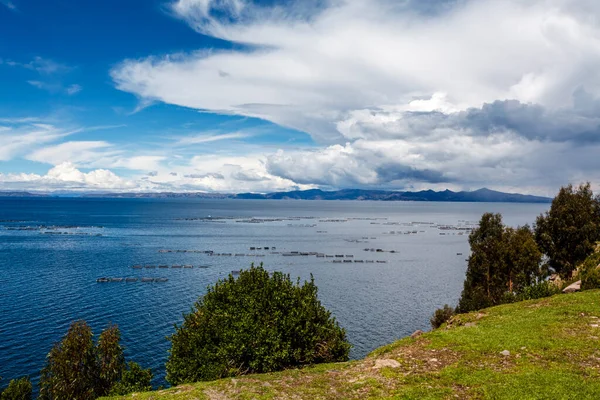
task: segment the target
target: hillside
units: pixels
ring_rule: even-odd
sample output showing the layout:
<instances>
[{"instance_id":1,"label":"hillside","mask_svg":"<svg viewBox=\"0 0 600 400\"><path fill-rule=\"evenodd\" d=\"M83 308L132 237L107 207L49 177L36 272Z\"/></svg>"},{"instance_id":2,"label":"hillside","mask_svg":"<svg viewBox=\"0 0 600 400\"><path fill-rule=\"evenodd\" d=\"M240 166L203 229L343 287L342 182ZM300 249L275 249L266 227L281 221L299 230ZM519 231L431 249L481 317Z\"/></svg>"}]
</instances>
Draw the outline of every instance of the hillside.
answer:
<instances>
[{"instance_id":1,"label":"hillside","mask_svg":"<svg viewBox=\"0 0 600 400\"><path fill-rule=\"evenodd\" d=\"M208 399L212 400L243 399L362 399L366 398L431 399L596 399L600 398L600 290L595 290L500 306L457 317L449 325L414 338L406 338L376 350L365 359L348 363L326 364L300 370L295 370L185 385L161 391L137 394L125 398L146 399Z\"/></svg>"},{"instance_id":2,"label":"hillside","mask_svg":"<svg viewBox=\"0 0 600 400\"><path fill-rule=\"evenodd\" d=\"M326 191L315 189L300 191L278 192L264 194L258 193L249 193L231 194L195 192L183 193L164 192L158 193L92 193L86 194L82 197L133 198L191 198L224 199L276 200L364 200L387 201L429 201L452 202L500 202L523 203L550 203L552 199L545 197L501 192L483 188L478 190L456 192L448 190L440 191L427 190L416 192L387 191L377 190L347 189L332 191Z\"/></svg>"}]
</instances>

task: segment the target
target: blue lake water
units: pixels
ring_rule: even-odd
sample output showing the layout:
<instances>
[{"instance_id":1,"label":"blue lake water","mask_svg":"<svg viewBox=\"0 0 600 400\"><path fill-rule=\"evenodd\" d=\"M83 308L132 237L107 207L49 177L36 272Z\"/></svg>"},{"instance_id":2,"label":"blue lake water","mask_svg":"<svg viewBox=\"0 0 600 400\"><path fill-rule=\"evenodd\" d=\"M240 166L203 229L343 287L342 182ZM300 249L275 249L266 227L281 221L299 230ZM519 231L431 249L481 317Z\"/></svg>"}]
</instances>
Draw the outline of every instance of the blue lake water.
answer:
<instances>
[{"instance_id":1,"label":"blue lake water","mask_svg":"<svg viewBox=\"0 0 600 400\"><path fill-rule=\"evenodd\" d=\"M314 275L321 301L344 327L353 346L351 357L359 359L378 347L410 334L417 329L428 330L430 317L434 310L446 303L454 305L460 294L469 251L468 232L454 228L468 228L485 212L502 212L506 224L514 225L534 222L536 216L548 208L545 204L317 201L148 199L0 198L0 374L3 386L11 379L28 374L36 382L48 351L66 332L71 321L81 319L88 321L96 334L110 322L120 325L127 357L153 369L156 384L163 384L169 344L166 338L207 287L231 272L262 261L268 270L282 271L303 279ZM126 282L97 283L96 278L103 277L165 277L168 283ZM293 251L345 256L341 258L307 256L285 256L280 253ZM195 268L175 268L133 269L133 265L185 265ZM194 250L198 252L164 252L160 250ZM208 250L231 256L201 253ZM251 246L271 249L250 251ZM385 252L368 251L364 249L381 249Z\"/></svg>"}]
</instances>

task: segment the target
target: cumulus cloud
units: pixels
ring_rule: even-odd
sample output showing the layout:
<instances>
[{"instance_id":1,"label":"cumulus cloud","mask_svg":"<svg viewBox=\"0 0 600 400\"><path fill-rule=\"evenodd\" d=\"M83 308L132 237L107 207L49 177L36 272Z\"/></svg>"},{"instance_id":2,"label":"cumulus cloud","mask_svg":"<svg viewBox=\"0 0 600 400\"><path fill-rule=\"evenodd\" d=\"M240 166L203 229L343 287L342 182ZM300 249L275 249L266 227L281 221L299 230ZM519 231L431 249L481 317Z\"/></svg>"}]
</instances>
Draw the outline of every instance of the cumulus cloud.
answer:
<instances>
[{"instance_id":1,"label":"cumulus cloud","mask_svg":"<svg viewBox=\"0 0 600 400\"><path fill-rule=\"evenodd\" d=\"M65 162L49 170L46 175L30 174L6 174L0 173L0 184L3 189L12 190L33 189L40 191L71 190L82 190L86 191L95 190L127 190L136 189L139 185L123 179L119 177L109 170L99 169L85 173L74 167L71 163Z\"/></svg>"},{"instance_id":2,"label":"cumulus cloud","mask_svg":"<svg viewBox=\"0 0 600 400\"><path fill-rule=\"evenodd\" d=\"M528 188L539 193L551 193L561 184L580 179L599 180L599 166L595 156L600 136L600 28L596 22L600 14L600 3L592 0L466 0L426 1L356 0L293 2L273 2L266 6L243 0L178 0L171 3L171 11L200 33L244 45L235 50L216 50L124 61L110 72L118 88L143 98L214 112L256 117L309 133L321 147L310 151L286 150L264 155L264 174L300 184L340 187L355 186L401 188L421 186L471 188L490 186L498 188Z\"/></svg>"}]
</instances>

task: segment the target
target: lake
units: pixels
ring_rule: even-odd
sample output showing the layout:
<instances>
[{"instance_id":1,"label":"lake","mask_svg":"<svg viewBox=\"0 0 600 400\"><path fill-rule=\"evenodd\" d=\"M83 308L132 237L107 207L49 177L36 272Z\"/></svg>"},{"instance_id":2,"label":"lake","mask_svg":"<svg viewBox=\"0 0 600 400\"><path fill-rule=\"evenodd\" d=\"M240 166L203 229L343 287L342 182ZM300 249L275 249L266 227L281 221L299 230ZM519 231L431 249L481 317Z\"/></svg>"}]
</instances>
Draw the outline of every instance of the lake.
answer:
<instances>
[{"instance_id":1,"label":"lake","mask_svg":"<svg viewBox=\"0 0 600 400\"><path fill-rule=\"evenodd\" d=\"M346 330L353 347L350 357L361 358L376 348L421 329L430 330L429 319L435 309L447 303L455 306L460 294L469 252L468 233L484 212L501 212L507 224L516 225L534 222L537 215L549 208L547 204L238 200L168 199L0 198L0 376L4 387L10 379L29 374L36 383L48 351L66 332L71 321L84 318L97 334L111 321L120 327L127 357L154 371L156 384L163 384L169 343L166 338L207 287L232 272L262 262L268 270L282 271L303 279L315 278L321 300ZM134 281L97 283L99 277L138 279ZM141 278L167 278L167 282L142 282ZM185 265L194 268L174 268Z\"/></svg>"}]
</instances>

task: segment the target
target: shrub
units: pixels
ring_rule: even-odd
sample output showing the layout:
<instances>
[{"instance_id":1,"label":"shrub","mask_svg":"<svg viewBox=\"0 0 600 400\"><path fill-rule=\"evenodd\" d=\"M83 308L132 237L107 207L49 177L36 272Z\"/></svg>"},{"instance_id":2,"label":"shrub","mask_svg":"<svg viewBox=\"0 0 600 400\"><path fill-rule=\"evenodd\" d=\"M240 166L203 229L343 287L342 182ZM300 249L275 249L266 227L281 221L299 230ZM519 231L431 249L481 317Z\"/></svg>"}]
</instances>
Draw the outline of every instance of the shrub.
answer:
<instances>
[{"instance_id":1,"label":"shrub","mask_svg":"<svg viewBox=\"0 0 600 400\"><path fill-rule=\"evenodd\" d=\"M32 400L32 385L28 377L23 377L23 378L12 380L9 383L8 387L2 392L0 392L0 400Z\"/></svg>"},{"instance_id":2,"label":"shrub","mask_svg":"<svg viewBox=\"0 0 600 400\"><path fill-rule=\"evenodd\" d=\"M600 262L600 252L597 252L588 257L582 264L580 268L581 278L581 289L584 290L595 289L600 288L600 269L598 269Z\"/></svg>"},{"instance_id":3,"label":"shrub","mask_svg":"<svg viewBox=\"0 0 600 400\"><path fill-rule=\"evenodd\" d=\"M40 399L74 399L83 400L92 399L109 394L115 385L123 380L125 365L123 353L123 349L120 344L120 333L117 326L112 325L102 332L96 344L94 343L92 329L83 321L77 321L72 323L67 333L59 343L55 344L47 357L46 364L41 373L40 384ZM125 384L130 385L131 376L127 375L128 380Z\"/></svg>"},{"instance_id":4,"label":"shrub","mask_svg":"<svg viewBox=\"0 0 600 400\"><path fill-rule=\"evenodd\" d=\"M553 295L561 293L561 288L551 282L547 281L542 281L525 287L515 296L517 301L531 300L536 299L553 296Z\"/></svg>"},{"instance_id":5,"label":"shrub","mask_svg":"<svg viewBox=\"0 0 600 400\"><path fill-rule=\"evenodd\" d=\"M129 362L127 365L127 369L123 371L121 380L113 386L110 392L110 396L121 396L136 392L143 392L152 390L151 382L153 377L153 375L150 369L142 369L140 365L134 362Z\"/></svg>"},{"instance_id":6,"label":"shrub","mask_svg":"<svg viewBox=\"0 0 600 400\"><path fill-rule=\"evenodd\" d=\"M313 278L301 286L299 279L295 285L288 275L278 272L270 274L261 266L255 268L253 264L250 269L242 271L237 279L231 275L208 289L207 293L196 302L192 313L185 315L183 323L170 338L172 345L167 365L167 380L174 385L186 382L209 380L249 373L262 373L310 364L347 360L350 347L345 332L326 309L321 304L317 297L317 289Z\"/></svg>"},{"instance_id":7,"label":"shrub","mask_svg":"<svg viewBox=\"0 0 600 400\"><path fill-rule=\"evenodd\" d=\"M434 314L430 320L431 325L433 329L436 329L449 320L454 314L454 309L447 304L446 304L441 308L436 310Z\"/></svg>"}]
</instances>

